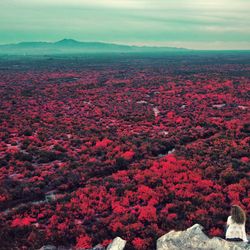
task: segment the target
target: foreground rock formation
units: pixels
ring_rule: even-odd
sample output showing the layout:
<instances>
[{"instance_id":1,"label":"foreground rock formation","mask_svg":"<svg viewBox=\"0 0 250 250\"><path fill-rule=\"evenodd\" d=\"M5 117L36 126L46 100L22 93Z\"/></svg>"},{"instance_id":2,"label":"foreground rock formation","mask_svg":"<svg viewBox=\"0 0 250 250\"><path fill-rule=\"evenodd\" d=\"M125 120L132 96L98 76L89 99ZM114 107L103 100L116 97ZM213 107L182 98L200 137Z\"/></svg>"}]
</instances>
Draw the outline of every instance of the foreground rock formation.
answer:
<instances>
[{"instance_id":1,"label":"foreground rock formation","mask_svg":"<svg viewBox=\"0 0 250 250\"><path fill-rule=\"evenodd\" d=\"M250 244L242 242L230 242L217 237L210 238L202 232L203 228L200 224L196 224L184 231L171 231L161 237L157 240L157 250L214 250L243 250L250 249Z\"/></svg>"},{"instance_id":2,"label":"foreground rock formation","mask_svg":"<svg viewBox=\"0 0 250 250\"><path fill-rule=\"evenodd\" d=\"M243 242L230 242L218 237L209 238L208 236L204 234L202 225L196 224L186 230L182 231L171 231L158 239L156 245L156 250L250 250L250 244ZM121 237L116 237L109 245L106 249L107 250L125 250L126 241L120 238ZM57 248L54 246L44 246L39 250L71 250L69 249L61 248ZM91 249L76 249L79 250L106 250L103 246L98 245ZM152 248L147 250L153 250Z\"/></svg>"}]
</instances>

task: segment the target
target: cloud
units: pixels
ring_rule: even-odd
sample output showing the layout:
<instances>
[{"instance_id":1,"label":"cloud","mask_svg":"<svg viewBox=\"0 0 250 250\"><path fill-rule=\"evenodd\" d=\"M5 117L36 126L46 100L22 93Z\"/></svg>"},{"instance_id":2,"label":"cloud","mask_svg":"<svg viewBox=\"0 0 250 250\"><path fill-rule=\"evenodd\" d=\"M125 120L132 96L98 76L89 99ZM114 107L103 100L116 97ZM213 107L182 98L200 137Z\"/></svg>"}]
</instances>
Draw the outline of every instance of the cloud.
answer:
<instances>
[{"instance_id":1,"label":"cloud","mask_svg":"<svg viewBox=\"0 0 250 250\"><path fill-rule=\"evenodd\" d=\"M7 41L8 37L23 40L27 38L35 40L34 38L45 40L55 39L55 37L62 38L66 36L83 40L108 41L139 42L145 43L152 42L173 42L180 43L189 42L195 44L202 44L216 42L238 42L240 47L245 42L250 41L250 21L249 16L250 4L250 0L134 0L1 0L0 19L0 41Z\"/></svg>"},{"instance_id":2,"label":"cloud","mask_svg":"<svg viewBox=\"0 0 250 250\"><path fill-rule=\"evenodd\" d=\"M123 8L127 9L126 8L130 9L131 8L135 9L139 8L143 8L147 2L148 1L136 0L9 0L13 3L19 5L41 6L56 6L58 7L69 6L82 8L80 7L106 8ZM6 0L2 0L2 1L6 1L7 2Z\"/></svg>"}]
</instances>

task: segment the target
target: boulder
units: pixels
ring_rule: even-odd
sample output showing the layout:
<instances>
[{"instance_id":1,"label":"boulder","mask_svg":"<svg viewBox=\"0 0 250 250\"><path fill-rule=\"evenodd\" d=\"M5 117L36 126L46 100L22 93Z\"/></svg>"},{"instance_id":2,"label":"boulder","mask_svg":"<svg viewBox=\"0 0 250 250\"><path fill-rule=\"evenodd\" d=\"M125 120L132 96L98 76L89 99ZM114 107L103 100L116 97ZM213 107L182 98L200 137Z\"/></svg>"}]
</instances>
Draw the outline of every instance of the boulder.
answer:
<instances>
[{"instance_id":1,"label":"boulder","mask_svg":"<svg viewBox=\"0 0 250 250\"><path fill-rule=\"evenodd\" d=\"M182 249L189 250L250 250L250 244L243 242L232 242L221 239L223 238L216 237L210 238L204 234L202 225L196 224L186 230L182 231L171 231L161 237L157 240L157 250L184 250Z\"/></svg>"},{"instance_id":2,"label":"boulder","mask_svg":"<svg viewBox=\"0 0 250 250\"><path fill-rule=\"evenodd\" d=\"M126 242L126 241L119 237L117 237L108 245L107 250L123 250L125 246Z\"/></svg>"}]
</instances>

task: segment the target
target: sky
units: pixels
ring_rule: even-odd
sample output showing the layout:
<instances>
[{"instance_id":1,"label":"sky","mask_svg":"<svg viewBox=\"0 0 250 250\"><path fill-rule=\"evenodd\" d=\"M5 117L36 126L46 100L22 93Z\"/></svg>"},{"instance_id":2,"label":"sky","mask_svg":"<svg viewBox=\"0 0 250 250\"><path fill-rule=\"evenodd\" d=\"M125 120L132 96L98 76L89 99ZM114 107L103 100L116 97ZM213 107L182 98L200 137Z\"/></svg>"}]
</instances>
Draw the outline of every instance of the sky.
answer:
<instances>
[{"instance_id":1,"label":"sky","mask_svg":"<svg viewBox=\"0 0 250 250\"><path fill-rule=\"evenodd\" d=\"M25 41L47 41L52 42L66 38L75 39L81 41L95 41L139 45L170 46L197 49L250 49L250 0L0 0L0 44L13 43Z\"/></svg>"}]
</instances>

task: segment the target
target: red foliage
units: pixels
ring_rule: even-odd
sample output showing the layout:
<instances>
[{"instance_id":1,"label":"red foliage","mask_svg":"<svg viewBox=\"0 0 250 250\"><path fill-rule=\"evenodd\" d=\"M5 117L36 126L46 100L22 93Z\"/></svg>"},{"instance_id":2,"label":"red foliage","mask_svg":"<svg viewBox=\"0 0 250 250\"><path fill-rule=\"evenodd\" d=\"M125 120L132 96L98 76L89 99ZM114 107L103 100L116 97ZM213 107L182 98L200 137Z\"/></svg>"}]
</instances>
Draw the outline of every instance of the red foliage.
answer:
<instances>
[{"instance_id":1,"label":"red foliage","mask_svg":"<svg viewBox=\"0 0 250 250\"><path fill-rule=\"evenodd\" d=\"M79 248L87 249L92 247L91 239L90 237L86 235L81 235L83 236L79 236L77 239L76 247Z\"/></svg>"},{"instance_id":2,"label":"red foliage","mask_svg":"<svg viewBox=\"0 0 250 250\"><path fill-rule=\"evenodd\" d=\"M149 245L147 241L147 240L142 239L138 237L137 237L133 239L132 243L135 249L141 250L145 250L148 249Z\"/></svg>"},{"instance_id":3,"label":"red foliage","mask_svg":"<svg viewBox=\"0 0 250 250\"><path fill-rule=\"evenodd\" d=\"M12 227L16 227L21 226L19 227L26 226L27 226L34 222L36 222L36 219L29 217L25 217L27 218L17 218L12 221L11 225Z\"/></svg>"},{"instance_id":4,"label":"red foliage","mask_svg":"<svg viewBox=\"0 0 250 250\"><path fill-rule=\"evenodd\" d=\"M71 61L65 59L46 61L50 69L41 62L41 68L23 61L16 64L22 67L17 71L11 70L11 61L6 67L0 59L1 90L0 109L0 225L16 239L4 238L0 242L6 242L6 249L36 248L31 243L38 249L44 244L67 245L75 246L79 248L88 248L99 243L107 245L114 236L119 236L129 241L130 246L136 249L155 249L155 239L172 229L179 230L185 229L195 223L201 223L210 234L223 236L223 230L232 203L240 204L249 214L250 206L249 157L250 153L249 120L249 111L250 103L247 94L250 90L249 79L243 75L250 68L246 61L236 64L240 58L214 64L207 60L187 58L175 56L182 66L167 59L154 58L154 66L146 60L127 59L117 64L110 59L108 64L93 63L97 68L82 66L87 62L82 59ZM63 62L62 68L56 66L59 61ZM15 234L20 231L20 238ZM250 230L248 222L246 231Z\"/></svg>"},{"instance_id":5,"label":"red foliage","mask_svg":"<svg viewBox=\"0 0 250 250\"><path fill-rule=\"evenodd\" d=\"M126 160L131 160L135 154L133 151L127 151L120 156Z\"/></svg>"},{"instance_id":6,"label":"red foliage","mask_svg":"<svg viewBox=\"0 0 250 250\"><path fill-rule=\"evenodd\" d=\"M98 148L106 147L113 141L111 140L110 140L106 138L100 141L97 141L95 147Z\"/></svg>"},{"instance_id":7,"label":"red foliage","mask_svg":"<svg viewBox=\"0 0 250 250\"><path fill-rule=\"evenodd\" d=\"M211 228L209 232L210 235L213 236L220 236L224 233L223 232L221 229L217 228Z\"/></svg>"}]
</instances>

